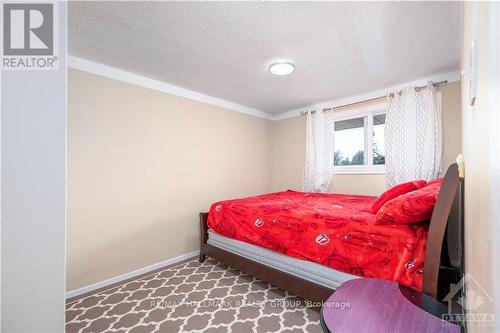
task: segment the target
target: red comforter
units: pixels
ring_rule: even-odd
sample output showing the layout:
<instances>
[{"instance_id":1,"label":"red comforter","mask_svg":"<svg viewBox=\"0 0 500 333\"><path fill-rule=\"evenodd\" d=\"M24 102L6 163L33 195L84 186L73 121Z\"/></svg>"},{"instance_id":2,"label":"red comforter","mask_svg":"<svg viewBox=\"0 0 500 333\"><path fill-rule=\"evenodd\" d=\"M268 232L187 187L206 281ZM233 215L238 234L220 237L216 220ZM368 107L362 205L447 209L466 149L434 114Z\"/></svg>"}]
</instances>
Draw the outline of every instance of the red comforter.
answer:
<instances>
[{"instance_id":1,"label":"red comforter","mask_svg":"<svg viewBox=\"0 0 500 333\"><path fill-rule=\"evenodd\" d=\"M422 274L427 234L427 224L399 225L375 225L375 215L368 212L369 208L375 197L347 195L308 193L287 191L240 199L223 201L212 204L209 212L208 225L212 230L227 237L257 245L294 257L319 263L347 273L365 277L371 277L398 281L404 285L418 290L422 288Z\"/></svg>"}]
</instances>

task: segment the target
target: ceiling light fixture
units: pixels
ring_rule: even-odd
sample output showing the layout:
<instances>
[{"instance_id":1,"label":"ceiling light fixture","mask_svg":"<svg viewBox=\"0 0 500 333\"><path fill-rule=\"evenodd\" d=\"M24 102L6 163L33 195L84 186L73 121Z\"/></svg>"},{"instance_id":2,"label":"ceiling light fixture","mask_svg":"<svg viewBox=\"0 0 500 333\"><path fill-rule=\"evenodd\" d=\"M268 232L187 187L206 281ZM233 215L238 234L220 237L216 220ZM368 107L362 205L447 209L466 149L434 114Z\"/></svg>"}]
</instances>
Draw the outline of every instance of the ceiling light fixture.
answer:
<instances>
[{"instance_id":1,"label":"ceiling light fixture","mask_svg":"<svg viewBox=\"0 0 500 333\"><path fill-rule=\"evenodd\" d=\"M295 70L295 66L292 63L288 62L277 62L270 65L269 68L270 73L281 76L290 74Z\"/></svg>"}]
</instances>

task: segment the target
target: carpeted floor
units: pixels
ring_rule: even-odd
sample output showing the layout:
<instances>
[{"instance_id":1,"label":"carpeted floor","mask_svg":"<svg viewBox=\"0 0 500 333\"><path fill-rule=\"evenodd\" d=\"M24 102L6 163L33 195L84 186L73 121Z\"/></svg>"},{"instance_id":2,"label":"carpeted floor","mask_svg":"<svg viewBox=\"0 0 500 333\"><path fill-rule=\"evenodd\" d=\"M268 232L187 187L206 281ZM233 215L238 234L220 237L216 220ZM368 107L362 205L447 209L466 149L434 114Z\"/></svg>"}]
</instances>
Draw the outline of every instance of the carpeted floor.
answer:
<instances>
[{"instance_id":1,"label":"carpeted floor","mask_svg":"<svg viewBox=\"0 0 500 333\"><path fill-rule=\"evenodd\" d=\"M68 302L66 310L66 333L113 332L132 332L137 333L162 332L235 332L239 333L250 332L321 332L318 311L306 307L304 300L208 258L203 264L193 260L140 277L103 291Z\"/></svg>"}]
</instances>

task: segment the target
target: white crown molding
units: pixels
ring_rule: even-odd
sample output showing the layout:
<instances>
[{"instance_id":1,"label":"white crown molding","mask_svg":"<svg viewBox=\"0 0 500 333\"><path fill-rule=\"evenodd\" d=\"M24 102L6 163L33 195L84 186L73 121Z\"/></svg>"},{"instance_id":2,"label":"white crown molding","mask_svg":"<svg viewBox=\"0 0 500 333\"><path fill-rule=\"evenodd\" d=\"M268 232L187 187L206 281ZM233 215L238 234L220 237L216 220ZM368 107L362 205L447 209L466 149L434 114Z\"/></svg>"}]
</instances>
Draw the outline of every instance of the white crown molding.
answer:
<instances>
[{"instance_id":1,"label":"white crown molding","mask_svg":"<svg viewBox=\"0 0 500 333\"><path fill-rule=\"evenodd\" d=\"M271 114L239 104L235 103L187 89L174 85L137 74L120 69L98 63L74 56L68 55L68 67L79 70L140 86L159 91L178 96L197 101L253 116L270 120L273 118Z\"/></svg>"},{"instance_id":2,"label":"white crown molding","mask_svg":"<svg viewBox=\"0 0 500 333\"><path fill-rule=\"evenodd\" d=\"M446 80L450 82L460 81L460 71L454 71L452 72L444 73L409 82L397 84L390 87L366 93L328 101L297 109L280 113L272 116L271 120L275 121L282 120L299 116L302 111L334 107L340 105L350 104L379 97L385 96L390 92L401 89L408 86L418 86L427 84L428 81L432 81L436 82Z\"/></svg>"},{"instance_id":3,"label":"white crown molding","mask_svg":"<svg viewBox=\"0 0 500 333\"><path fill-rule=\"evenodd\" d=\"M276 121L299 116L301 111L331 107L337 105L341 105L353 103L377 97L384 96L389 92L413 85L423 85L430 81L437 81L448 80L448 82L460 81L460 71L455 71L432 76L409 82L401 83L382 89L362 94L350 96L338 99L315 104L305 107L284 112L277 114L272 114L259 110L194 91L137 74L70 55L68 58L68 67L102 76L159 91L193 100L220 107L230 110L269 120Z\"/></svg>"},{"instance_id":4,"label":"white crown molding","mask_svg":"<svg viewBox=\"0 0 500 333\"><path fill-rule=\"evenodd\" d=\"M66 292L65 295L66 299L78 296L106 287L110 286L116 283L120 282L145 274L167 266L172 265L187 259L196 257L199 253L199 251L193 251L158 263L144 267L137 270L120 275L114 277L109 279L94 283L90 285L77 289Z\"/></svg>"}]
</instances>

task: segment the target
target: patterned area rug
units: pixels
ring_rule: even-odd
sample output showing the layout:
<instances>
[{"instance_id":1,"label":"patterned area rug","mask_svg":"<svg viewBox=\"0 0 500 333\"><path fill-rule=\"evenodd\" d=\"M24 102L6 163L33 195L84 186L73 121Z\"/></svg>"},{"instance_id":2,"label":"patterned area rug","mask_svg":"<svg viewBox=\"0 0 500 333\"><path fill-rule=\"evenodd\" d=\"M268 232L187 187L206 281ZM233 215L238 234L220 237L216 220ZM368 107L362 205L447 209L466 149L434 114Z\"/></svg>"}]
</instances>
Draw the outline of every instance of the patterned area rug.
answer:
<instances>
[{"instance_id":1,"label":"patterned area rug","mask_svg":"<svg viewBox=\"0 0 500 333\"><path fill-rule=\"evenodd\" d=\"M288 332L322 332L319 321L319 311L307 307L305 302L300 298L241 272L208 258L203 264L193 260L143 276L115 287L68 303L66 309L66 333L119 332L147 333L152 332L239 332Z\"/></svg>"}]
</instances>

